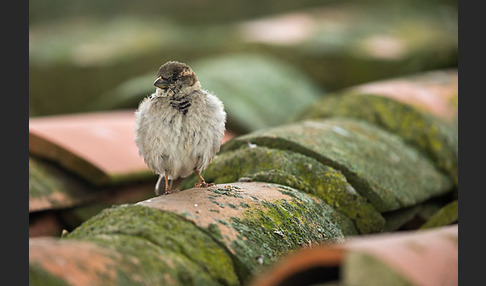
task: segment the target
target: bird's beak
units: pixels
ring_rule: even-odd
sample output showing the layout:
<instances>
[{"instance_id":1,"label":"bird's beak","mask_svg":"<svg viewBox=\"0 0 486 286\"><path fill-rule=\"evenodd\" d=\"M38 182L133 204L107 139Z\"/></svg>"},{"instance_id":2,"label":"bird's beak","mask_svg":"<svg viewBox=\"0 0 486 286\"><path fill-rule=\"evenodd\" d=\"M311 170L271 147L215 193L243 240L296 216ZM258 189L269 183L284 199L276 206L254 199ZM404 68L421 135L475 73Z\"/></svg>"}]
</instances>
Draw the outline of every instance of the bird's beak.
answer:
<instances>
[{"instance_id":1,"label":"bird's beak","mask_svg":"<svg viewBox=\"0 0 486 286\"><path fill-rule=\"evenodd\" d=\"M155 80L154 85L154 86L159 87L159 88L164 89L168 87L169 83L169 82L165 80L160 77L159 77Z\"/></svg>"}]
</instances>

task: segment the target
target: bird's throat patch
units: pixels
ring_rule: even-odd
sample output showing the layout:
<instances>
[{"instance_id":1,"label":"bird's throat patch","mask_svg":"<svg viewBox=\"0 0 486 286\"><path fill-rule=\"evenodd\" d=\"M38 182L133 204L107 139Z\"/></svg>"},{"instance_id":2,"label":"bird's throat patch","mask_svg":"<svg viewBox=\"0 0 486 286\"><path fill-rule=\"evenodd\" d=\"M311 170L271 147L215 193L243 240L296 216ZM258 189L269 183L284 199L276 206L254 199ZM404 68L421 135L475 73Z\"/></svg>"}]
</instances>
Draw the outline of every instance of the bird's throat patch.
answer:
<instances>
[{"instance_id":1,"label":"bird's throat patch","mask_svg":"<svg viewBox=\"0 0 486 286\"><path fill-rule=\"evenodd\" d=\"M188 110L191 105L190 101L186 98L171 98L170 101L170 105L175 109L180 112L185 116L188 111Z\"/></svg>"}]
</instances>

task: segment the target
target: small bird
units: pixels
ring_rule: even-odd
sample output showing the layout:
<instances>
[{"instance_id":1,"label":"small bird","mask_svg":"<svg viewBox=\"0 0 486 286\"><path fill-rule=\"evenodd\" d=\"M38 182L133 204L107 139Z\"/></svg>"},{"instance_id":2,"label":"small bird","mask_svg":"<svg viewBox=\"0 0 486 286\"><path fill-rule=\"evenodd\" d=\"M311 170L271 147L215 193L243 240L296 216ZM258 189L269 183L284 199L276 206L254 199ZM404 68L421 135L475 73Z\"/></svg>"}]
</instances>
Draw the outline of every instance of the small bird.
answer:
<instances>
[{"instance_id":1,"label":"small bird","mask_svg":"<svg viewBox=\"0 0 486 286\"><path fill-rule=\"evenodd\" d=\"M201 85L192 69L184 63L173 61L169 61L162 65L157 72L154 84L156 88L155 92L141 101L135 113L135 142L142 157L151 170L159 176L155 189L156 195L166 194L178 190L178 185L194 171L199 178L199 182L194 187L207 187L211 185L206 183L200 173L206 168L220 148L221 142L225 131L226 115L223 104L216 96L202 89ZM165 184L161 185L161 180L165 178Z\"/></svg>"}]
</instances>

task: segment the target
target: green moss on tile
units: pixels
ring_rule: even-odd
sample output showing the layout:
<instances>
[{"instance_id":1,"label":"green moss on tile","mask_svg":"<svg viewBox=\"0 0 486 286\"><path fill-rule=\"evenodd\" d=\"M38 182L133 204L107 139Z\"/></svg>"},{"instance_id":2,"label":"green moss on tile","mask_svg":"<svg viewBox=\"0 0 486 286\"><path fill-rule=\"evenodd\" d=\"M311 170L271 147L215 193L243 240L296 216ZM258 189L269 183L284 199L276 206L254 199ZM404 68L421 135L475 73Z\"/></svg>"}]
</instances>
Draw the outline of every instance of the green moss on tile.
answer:
<instances>
[{"instance_id":1,"label":"green moss on tile","mask_svg":"<svg viewBox=\"0 0 486 286\"><path fill-rule=\"evenodd\" d=\"M354 221L361 233L382 232L385 222L380 213L349 184L342 173L331 167L327 166L312 158L298 153L285 150L272 149L264 147L255 147L253 148L243 148L221 154L217 156L207 170L202 173L206 180L217 183L225 183L237 181L242 177L250 178L254 181L269 182L291 187L315 195L334 207L341 211ZM239 196L237 192L221 189L210 191L231 196ZM188 181L185 186L191 185L193 181ZM287 195L294 195L293 191Z\"/></svg>"},{"instance_id":2,"label":"green moss on tile","mask_svg":"<svg viewBox=\"0 0 486 286\"><path fill-rule=\"evenodd\" d=\"M241 148L250 148L248 142L258 146L264 146L270 148L296 152L312 158L343 173L348 181L358 193L372 203L379 212L384 212L411 206L437 196L443 195L452 191L453 183L444 173L440 172L430 160L420 152L405 143L402 138L368 122L350 118L335 117L325 119L305 121L258 131L232 139L222 146L222 152L220 156L227 152L233 152ZM235 172L242 168L236 165Z\"/></svg>"},{"instance_id":3,"label":"green moss on tile","mask_svg":"<svg viewBox=\"0 0 486 286\"><path fill-rule=\"evenodd\" d=\"M55 276L50 272L46 271L40 263L35 263L29 262L29 285L35 286L34 285L64 286L71 285L64 280L56 276Z\"/></svg>"},{"instance_id":4,"label":"green moss on tile","mask_svg":"<svg viewBox=\"0 0 486 286\"><path fill-rule=\"evenodd\" d=\"M211 236L216 237L216 238L221 240L223 238L219 228L215 223L212 223L208 225L207 230L210 234L211 232Z\"/></svg>"},{"instance_id":5,"label":"green moss on tile","mask_svg":"<svg viewBox=\"0 0 486 286\"><path fill-rule=\"evenodd\" d=\"M426 229L430 228L443 226L458 222L458 200L455 200L446 205L438 211L425 223L420 227L422 229Z\"/></svg>"},{"instance_id":6,"label":"green moss on tile","mask_svg":"<svg viewBox=\"0 0 486 286\"><path fill-rule=\"evenodd\" d=\"M193 217L193 214L187 212L183 212L180 214L184 217Z\"/></svg>"},{"instance_id":7,"label":"green moss on tile","mask_svg":"<svg viewBox=\"0 0 486 286\"><path fill-rule=\"evenodd\" d=\"M218 219L217 218L217 222L218 222L226 226L230 227L230 225L226 220Z\"/></svg>"},{"instance_id":8,"label":"green moss on tile","mask_svg":"<svg viewBox=\"0 0 486 286\"><path fill-rule=\"evenodd\" d=\"M116 272L115 285L203 285L227 285L222 281L218 281L189 256L172 249L161 247L153 242L138 236L118 234L103 235L99 234L88 238L87 240L98 245L117 251L120 255L117 262L115 272Z\"/></svg>"},{"instance_id":9,"label":"green moss on tile","mask_svg":"<svg viewBox=\"0 0 486 286\"><path fill-rule=\"evenodd\" d=\"M147 207L134 205L124 205L105 210L84 223L68 235L66 239L80 239L95 242L104 246L114 248L123 253L130 253L129 257L136 257L147 260L148 265L141 265L146 271L146 275L156 275L150 273L165 273L165 266L159 266L157 257L158 253L164 256L169 255L180 264L176 274L170 274L171 279L182 279L181 282L189 282L181 278L194 279L207 277L207 281L227 285L239 285L239 280L234 269L232 259L228 252L211 237L191 222L175 214ZM114 236L118 237L119 245L115 244ZM210 285L203 281L198 281L204 285ZM141 243L144 246L136 246ZM149 249L147 245L153 245Z\"/></svg>"},{"instance_id":10,"label":"green moss on tile","mask_svg":"<svg viewBox=\"0 0 486 286\"><path fill-rule=\"evenodd\" d=\"M211 202L221 208L225 208L225 204L213 199L214 200L210 200Z\"/></svg>"},{"instance_id":11,"label":"green moss on tile","mask_svg":"<svg viewBox=\"0 0 486 286\"><path fill-rule=\"evenodd\" d=\"M353 93L349 92L323 98L302 112L296 119L299 120L332 117L337 116L361 119L379 126L387 130L400 136L408 143L422 151L425 155L429 156L442 171L449 175L456 185L458 181L458 138L452 127L434 116L425 113L411 106L386 97L369 94Z\"/></svg>"},{"instance_id":12,"label":"green moss on tile","mask_svg":"<svg viewBox=\"0 0 486 286\"><path fill-rule=\"evenodd\" d=\"M242 198L242 196L237 193L239 191L236 189L232 189L231 186L227 185L230 187L226 189L219 188L217 189L210 189L208 190L214 193L226 196L238 198Z\"/></svg>"},{"instance_id":13,"label":"green moss on tile","mask_svg":"<svg viewBox=\"0 0 486 286\"><path fill-rule=\"evenodd\" d=\"M47 196L63 187L62 183L59 183L56 174L61 174L61 172L49 164L33 157L29 157L29 197L35 198L40 197ZM56 172L55 175L51 173Z\"/></svg>"},{"instance_id":14,"label":"green moss on tile","mask_svg":"<svg viewBox=\"0 0 486 286\"><path fill-rule=\"evenodd\" d=\"M96 196L95 192L92 191L92 186L89 186L86 182L70 173L66 172L60 167L52 163L34 156L29 156L29 200L46 200L49 204L47 207L54 209L61 208L65 208L88 201Z\"/></svg>"},{"instance_id":15,"label":"green moss on tile","mask_svg":"<svg viewBox=\"0 0 486 286\"><path fill-rule=\"evenodd\" d=\"M349 251L343 263L341 281L345 285L361 285L366 286L383 285L412 286L417 284L411 282L404 274L398 272L392 267L384 262L372 256L365 253L361 253L358 251Z\"/></svg>"},{"instance_id":16,"label":"green moss on tile","mask_svg":"<svg viewBox=\"0 0 486 286\"><path fill-rule=\"evenodd\" d=\"M238 208L239 207L231 203L226 204L231 208L236 209L237 211Z\"/></svg>"},{"instance_id":17,"label":"green moss on tile","mask_svg":"<svg viewBox=\"0 0 486 286\"><path fill-rule=\"evenodd\" d=\"M357 234L357 230L351 220L344 215L320 200L304 193L291 189L295 196L290 199L284 199L271 202L267 201L260 203L261 207L254 207L244 212L243 216L231 218L231 226L238 232L238 237L230 245L236 252L236 256L249 268L252 275L260 270L262 265L269 265L275 262L280 257L291 250L312 245L339 241L343 240L345 236ZM283 192L289 192L289 189L282 189Z\"/></svg>"},{"instance_id":18,"label":"green moss on tile","mask_svg":"<svg viewBox=\"0 0 486 286\"><path fill-rule=\"evenodd\" d=\"M249 208L250 207L247 203L241 202L240 201L240 206L244 208Z\"/></svg>"}]
</instances>

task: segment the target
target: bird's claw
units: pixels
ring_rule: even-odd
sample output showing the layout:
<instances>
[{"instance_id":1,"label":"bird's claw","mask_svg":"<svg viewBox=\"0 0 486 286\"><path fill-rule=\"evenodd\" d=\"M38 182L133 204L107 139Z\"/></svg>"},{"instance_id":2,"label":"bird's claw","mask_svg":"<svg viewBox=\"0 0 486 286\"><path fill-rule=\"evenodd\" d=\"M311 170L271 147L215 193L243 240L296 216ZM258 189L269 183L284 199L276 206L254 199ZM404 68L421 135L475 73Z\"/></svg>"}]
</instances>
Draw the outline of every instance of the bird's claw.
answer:
<instances>
[{"instance_id":1,"label":"bird's claw","mask_svg":"<svg viewBox=\"0 0 486 286\"><path fill-rule=\"evenodd\" d=\"M200 182L195 184L194 183L194 187L201 188L205 188L216 185L213 183Z\"/></svg>"},{"instance_id":2,"label":"bird's claw","mask_svg":"<svg viewBox=\"0 0 486 286\"><path fill-rule=\"evenodd\" d=\"M156 189L155 193L157 196L161 196L170 194L171 193L167 191L161 192L157 190Z\"/></svg>"}]
</instances>

